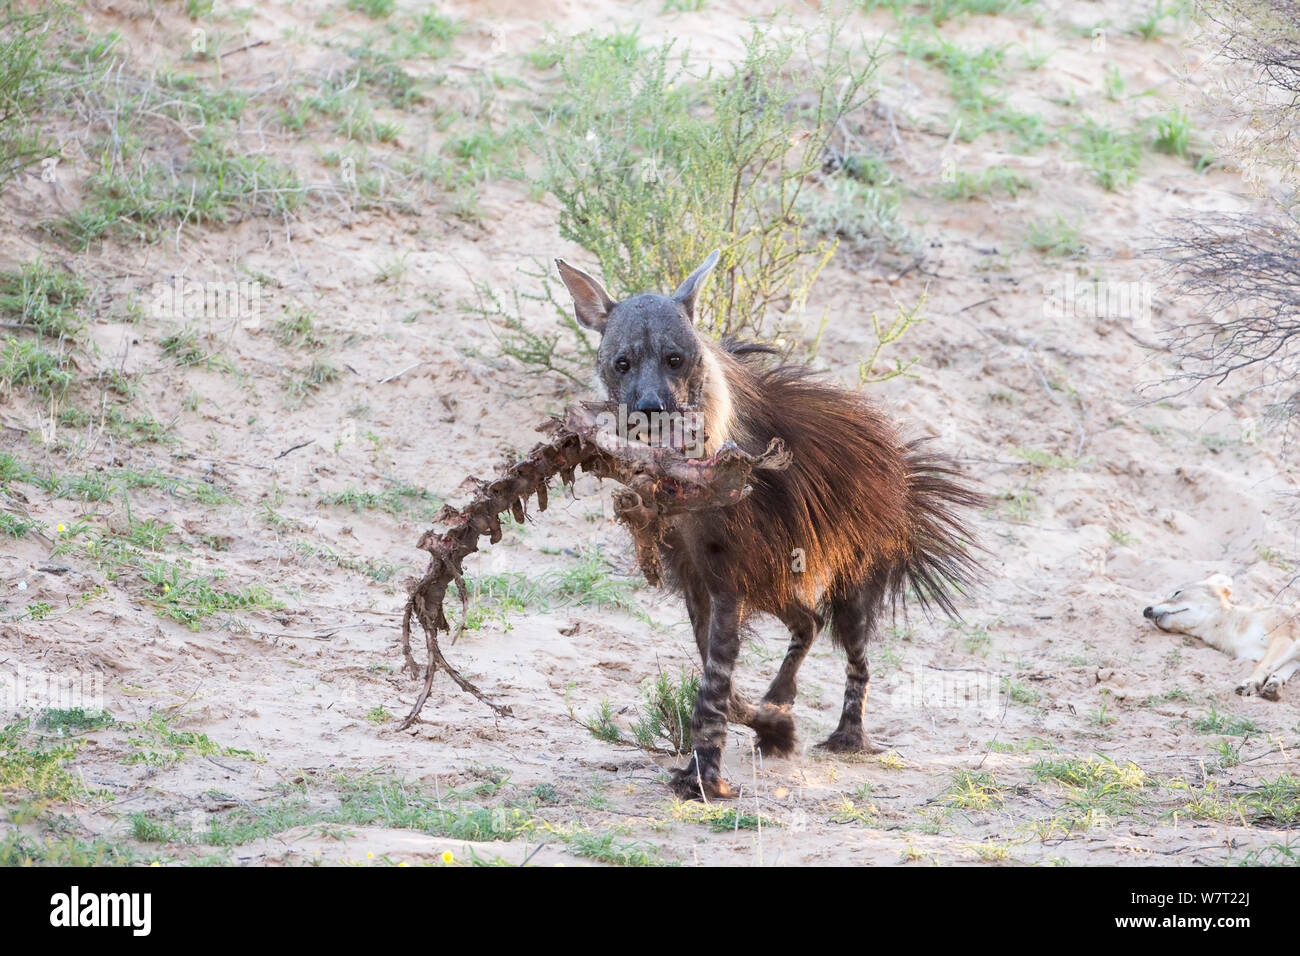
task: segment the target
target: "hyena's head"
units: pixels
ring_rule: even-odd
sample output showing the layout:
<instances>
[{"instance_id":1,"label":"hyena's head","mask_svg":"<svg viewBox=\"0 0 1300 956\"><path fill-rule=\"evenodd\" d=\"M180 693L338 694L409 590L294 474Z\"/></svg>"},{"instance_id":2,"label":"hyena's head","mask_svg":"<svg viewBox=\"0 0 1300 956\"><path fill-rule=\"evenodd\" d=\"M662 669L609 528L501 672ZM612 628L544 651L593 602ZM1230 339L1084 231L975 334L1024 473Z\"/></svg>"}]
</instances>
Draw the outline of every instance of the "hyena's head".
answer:
<instances>
[{"instance_id":1,"label":"hyena's head","mask_svg":"<svg viewBox=\"0 0 1300 956\"><path fill-rule=\"evenodd\" d=\"M698 338L694 325L696 299L705 280L720 258L717 249L670 295L643 293L616 303L597 279L557 259L558 272L573 298L578 323L602 335L597 357L599 374L611 401L625 406L628 411L648 414L680 411L701 404L705 388L716 364L710 347Z\"/></svg>"}]
</instances>

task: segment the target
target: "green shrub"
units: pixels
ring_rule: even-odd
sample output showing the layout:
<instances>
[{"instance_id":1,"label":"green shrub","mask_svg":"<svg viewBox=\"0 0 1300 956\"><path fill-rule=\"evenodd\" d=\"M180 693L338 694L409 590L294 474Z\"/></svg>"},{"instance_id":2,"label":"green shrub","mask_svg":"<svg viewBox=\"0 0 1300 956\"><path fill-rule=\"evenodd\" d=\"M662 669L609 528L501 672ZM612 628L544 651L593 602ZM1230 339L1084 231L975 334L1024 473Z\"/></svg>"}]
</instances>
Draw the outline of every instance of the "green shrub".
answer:
<instances>
[{"instance_id":1,"label":"green shrub","mask_svg":"<svg viewBox=\"0 0 1300 956\"><path fill-rule=\"evenodd\" d=\"M876 51L842 42L840 24L832 21L815 46L808 36L790 40L756 26L745 42L745 56L732 68L693 77L688 58L671 43L643 48L636 33L585 37L560 60L561 85L552 101L554 118L543 144L542 184L560 203L560 233L592 253L613 295L671 290L715 248L722 249L722 259L701 301L701 323L716 334L746 331L761 335L769 309L797 311L836 243L806 235L800 195L822 168L836 125L865 102L878 59Z\"/></svg>"},{"instance_id":2,"label":"green shrub","mask_svg":"<svg viewBox=\"0 0 1300 956\"><path fill-rule=\"evenodd\" d=\"M644 696L645 716L632 725L631 729L637 744L647 749L666 749L678 754L686 754L691 752L691 720L699 687L699 677L688 678L684 669L679 681L674 681L669 675L661 673L646 690Z\"/></svg>"}]
</instances>

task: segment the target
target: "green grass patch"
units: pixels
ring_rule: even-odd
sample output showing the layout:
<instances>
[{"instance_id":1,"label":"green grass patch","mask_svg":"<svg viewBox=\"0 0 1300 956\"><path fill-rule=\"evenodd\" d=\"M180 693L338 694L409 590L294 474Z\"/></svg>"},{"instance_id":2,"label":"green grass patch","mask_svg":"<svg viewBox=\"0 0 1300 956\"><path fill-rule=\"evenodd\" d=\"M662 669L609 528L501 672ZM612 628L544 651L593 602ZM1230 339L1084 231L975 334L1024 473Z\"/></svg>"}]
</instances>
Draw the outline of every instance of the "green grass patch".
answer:
<instances>
[{"instance_id":1,"label":"green grass patch","mask_svg":"<svg viewBox=\"0 0 1300 956\"><path fill-rule=\"evenodd\" d=\"M1141 165L1143 138L1140 131L1122 130L1088 119L1076 126L1071 144L1076 155L1092 172L1096 183L1109 192L1132 184L1136 179Z\"/></svg>"},{"instance_id":2,"label":"green grass patch","mask_svg":"<svg viewBox=\"0 0 1300 956\"><path fill-rule=\"evenodd\" d=\"M169 722L176 718L154 713L143 724L131 726L128 731L128 741L133 751L122 760L127 765L170 766L192 756L237 758L258 761L262 759L250 750L238 749L218 744L205 734L174 729Z\"/></svg>"},{"instance_id":3,"label":"green grass patch","mask_svg":"<svg viewBox=\"0 0 1300 956\"><path fill-rule=\"evenodd\" d=\"M1207 715L1193 719L1191 723L1192 729L1201 734L1216 734L1228 736L1244 736L1260 733L1260 728L1253 719L1238 715L1225 714L1218 711L1213 702Z\"/></svg>"},{"instance_id":4,"label":"green grass patch","mask_svg":"<svg viewBox=\"0 0 1300 956\"><path fill-rule=\"evenodd\" d=\"M995 166L988 169L972 172L958 169L942 179L939 192L943 198L956 201L966 201L979 197L1003 193L1012 198L1033 188L1033 182L1027 177L1005 166Z\"/></svg>"},{"instance_id":5,"label":"green grass patch","mask_svg":"<svg viewBox=\"0 0 1300 956\"><path fill-rule=\"evenodd\" d=\"M41 798L68 801L87 792L80 778L69 770L68 765L76 753L79 744L74 741L52 742L31 732L29 719L25 718L0 728L0 794L29 794Z\"/></svg>"},{"instance_id":6,"label":"green grass patch","mask_svg":"<svg viewBox=\"0 0 1300 956\"><path fill-rule=\"evenodd\" d=\"M350 486L339 491L323 494L320 500L322 505L346 507L356 513L373 510L399 517L410 516L428 520L441 506L444 500L427 490L401 481L393 481L382 491L372 491Z\"/></svg>"},{"instance_id":7,"label":"green grass patch","mask_svg":"<svg viewBox=\"0 0 1300 956\"><path fill-rule=\"evenodd\" d=\"M284 606L262 585L250 585L232 589L221 585L221 571L212 574L192 573L188 561L173 562L163 561L148 563L141 570L141 576L150 589L146 597L154 605L155 613L183 624L193 631L198 631L207 619L218 613L280 608Z\"/></svg>"}]
</instances>

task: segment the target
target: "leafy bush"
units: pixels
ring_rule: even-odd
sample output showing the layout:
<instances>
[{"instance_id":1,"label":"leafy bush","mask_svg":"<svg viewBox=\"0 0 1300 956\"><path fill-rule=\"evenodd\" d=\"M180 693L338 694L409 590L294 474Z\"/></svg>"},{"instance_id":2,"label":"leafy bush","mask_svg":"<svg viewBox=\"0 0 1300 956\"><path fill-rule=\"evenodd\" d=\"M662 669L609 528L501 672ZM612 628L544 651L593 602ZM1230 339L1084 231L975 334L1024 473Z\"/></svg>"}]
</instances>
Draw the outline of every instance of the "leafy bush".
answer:
<instances>
[{"instance_id":1,"label":"leafy bush","mask_svg":"<svg viewBox=\"0 0 1300 956\"><path fill-rule=\"evenodd\" d=\"M721 262L699 305L702 324L715 333L762 332L769 309L797 310L835 248L834 240L815 240L806 233L800 196L823 167L837 124L866 101L878 58L875 51L841 42L841 24L831 21L815 42L810 35L785 36L756 26L745 42L745 54L733 68L694 76L689 59L671 40L658 47L643 47L635 33L585 37L560 60L561 82L543 149L542 185L559 200L561 234L591 252L613 295L672 289L716 247L722 250Z\"/></svg>"}]
</instances>

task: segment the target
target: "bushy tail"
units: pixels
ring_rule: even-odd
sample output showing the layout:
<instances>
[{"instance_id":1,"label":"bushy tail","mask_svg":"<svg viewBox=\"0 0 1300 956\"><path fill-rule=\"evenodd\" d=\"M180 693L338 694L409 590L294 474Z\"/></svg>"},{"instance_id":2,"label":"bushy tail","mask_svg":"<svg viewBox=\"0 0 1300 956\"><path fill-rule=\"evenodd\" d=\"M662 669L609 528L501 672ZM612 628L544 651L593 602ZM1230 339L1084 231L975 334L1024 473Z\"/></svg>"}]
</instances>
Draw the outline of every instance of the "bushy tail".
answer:
<instances>
[{"instance_id":1,"label":"bushy tail","mask_svg":"<svg viewBox=\"0 0 1300 956\"><path fill-rule=\"evenodd\" d=\"M913 530L907 553L894 567L889 590L895 604L910 589L926 614L936 606L951 617L960 618L953 598L967 593L984 570L976 555L983 550L974 542L961 510L987 507L988 502L985 496L970 487L950 460L925 449L926 438L907 444L905 457L909 480L909 509Z\"/></svg>"}]
</instances>

